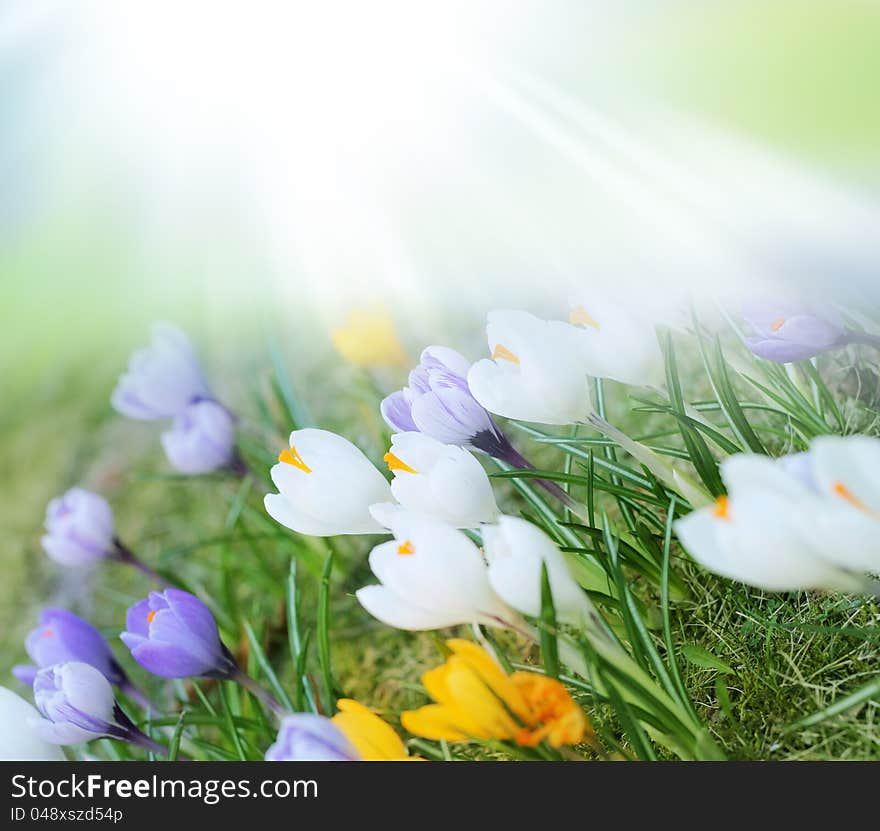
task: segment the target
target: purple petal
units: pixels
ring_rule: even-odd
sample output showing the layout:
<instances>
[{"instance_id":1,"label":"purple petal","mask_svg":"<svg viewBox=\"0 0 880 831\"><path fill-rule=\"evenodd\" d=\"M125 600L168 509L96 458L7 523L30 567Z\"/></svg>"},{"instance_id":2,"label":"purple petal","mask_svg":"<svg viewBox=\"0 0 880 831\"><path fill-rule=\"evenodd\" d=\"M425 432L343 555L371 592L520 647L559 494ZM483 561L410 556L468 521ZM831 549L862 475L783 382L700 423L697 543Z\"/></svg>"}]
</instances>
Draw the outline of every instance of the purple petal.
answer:
<instances>
[{"instance_id":1,"label":"purple petal","mask_svg":"<svg viewBox=\"0 0 880 831\"><path fill-rule=\"evenodd\" d=\"M14 665L11 671L14 677L27 687L32 688L39 668L33 665Z\"/></svg>"},{"instance_id":2,"label":"purple petal","mask_svg":"<svg viewBox=\"0 0 880 831\"><path fill-rule=\"evenodd\" d=\"M409 432L418 430L411 415L411 406L402 391L398 391L389 395L381 402L380 411L387 424L396 432Z\"/></svg>"},{"instance_id":3,"label":"purple petal","mask_svg":"<svg viewBox=\"0 0 880 831\"><path fill-rule=\"evenodd\" d=\"M146 598L129 608L126 615L126 629L131 633L136 634L144 638L148 637L149 627L148 616L151 610L150 598Z\"/></svg>"},{"instance_id":4,"label":"purple petal","mask_svg":"<svg viewBox=\"0 0 880 831\"><path fill-rule=\"evenodd\" d=\"M139 665L153 674L166 678L184 678L201 676L215 669L213 663L207 663L194 656L188 651L173 644L153 642L146 639L132 649L132 656Z\"/></svg>"}]
</instances>

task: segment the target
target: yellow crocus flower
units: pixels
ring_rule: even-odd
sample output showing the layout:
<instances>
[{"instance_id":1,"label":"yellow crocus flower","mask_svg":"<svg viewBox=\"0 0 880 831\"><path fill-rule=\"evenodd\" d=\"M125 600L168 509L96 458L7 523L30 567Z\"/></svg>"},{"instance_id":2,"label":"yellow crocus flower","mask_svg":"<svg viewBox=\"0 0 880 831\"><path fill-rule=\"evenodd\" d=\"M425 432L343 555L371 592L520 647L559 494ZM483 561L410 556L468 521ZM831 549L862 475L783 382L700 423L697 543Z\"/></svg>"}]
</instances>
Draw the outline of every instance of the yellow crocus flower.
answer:
<instances>
[{"instance_id":1,"label":"yellow crocus flower","mask_svg":"<svg viewBox=\"0 0 880 831\"><path fill-rule=\"evenodd\" d=\"M410 756L403 742L397 734L387 723L365 706L352 699L342 699L337 702L338 713L330 719L355 748L363 761L424 761L419 757Z\"/></svg>"},{"instance_id":2,"label":"yellow crocus flower","mask_svg":"<svg viewBox=\"0 0 880 831\"><path fill-rule=\"evenodd\" d=\"M380 308L371 310L365 309L350 312L344 325L332 329L331 336L334 347L345 360L357 366L366 367L385 365L401 366L407 364L408 360L404 349L397 337L393 320L386 310Z\"/></svg>"},{"instance_id":3,"label":"yellow crocus flower","mask_svg":"<svg viewBox=\"0 0 880 831\"><path fill-rule=\"evenodd\" d=\"M469 641L454 639L446 642L452 654L444 664L425 673L422 679L426 690L436 703L402 713L401 723L412 734L435 740L458 741L495 739L511 740L524 747L533 747L545 740L554 747L580 743L591 731L588 720L560 682L536 673L518 671L508 676L484 649Z\"/></svg>"}]
</instances>

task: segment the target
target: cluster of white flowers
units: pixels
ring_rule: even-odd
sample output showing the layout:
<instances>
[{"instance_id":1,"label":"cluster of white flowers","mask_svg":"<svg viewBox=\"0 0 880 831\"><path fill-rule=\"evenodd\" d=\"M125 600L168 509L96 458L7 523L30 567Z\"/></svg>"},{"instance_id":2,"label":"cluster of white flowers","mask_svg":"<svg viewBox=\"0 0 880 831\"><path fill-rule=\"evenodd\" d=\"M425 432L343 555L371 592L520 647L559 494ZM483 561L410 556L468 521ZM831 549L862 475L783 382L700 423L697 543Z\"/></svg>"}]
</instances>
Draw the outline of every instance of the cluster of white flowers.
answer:
<instances>
[{"instance_id":1,"label":"cluster of white flowers","mask_svg":"<svg viewBox=\"0 0 880 831\"><path fill-rule=\"evenodd\" d=\"M265 508L275 520L299 533L318 536L391 532L395 539L374 546L368 562L379 583L357 591L361 604L377 618L400 629L435 629L457 624L480 623L523 631L528 627L520 615L537 616L541 608L541 564L545 564L559 620L582 624L591 605L556 545L544 531L524 520L500 514L489 478L473 451L482 451L503 458L518 458L489 414L547 424L566 424L583 421L592 414L588 376L612 378L627 383L650 383L662 360L653 324L610 303L576 304L572 308L570 322L542 320L524 311L495 311L488 315L487 334L490 357L470 365L460 354L442 346L427 348L407 387L383 401L382 414L396 431L384 459L393 476L390 485L361 451L340 435L313 428L294 431L270 474L278 492L265 495ZM481 529L482 550L461 529Z\"/></svg>"},{"instance_id":2,"label":"cluster of white flowers","mask_svg":"<svg viewBox=\"0 0 880 831\"><path fill-rule=\"evenodd\" d=\"M712 505L693 512L676 523L676 533L687 551L703 566L721 575L769 590L832 589L850 591L874 590L866 575L880 572L880 439L863 436L826 436L815 439L807 452L777 458L741 453L722 461L721 472L728 493Z\"/></svg>"}]
</instances>

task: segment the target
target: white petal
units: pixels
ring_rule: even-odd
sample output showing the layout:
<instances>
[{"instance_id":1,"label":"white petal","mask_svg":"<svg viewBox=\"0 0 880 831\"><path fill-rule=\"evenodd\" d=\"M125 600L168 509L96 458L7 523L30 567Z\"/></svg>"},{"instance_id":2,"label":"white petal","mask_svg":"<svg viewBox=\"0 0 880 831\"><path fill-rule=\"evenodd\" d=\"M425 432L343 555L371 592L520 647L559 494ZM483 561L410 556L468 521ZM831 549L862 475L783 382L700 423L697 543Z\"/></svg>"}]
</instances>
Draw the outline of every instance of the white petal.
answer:
<instances>
[{"instance_id":1,"label":"white petal","mask_svg":"<svg viewBox=\"0 0 880 831\"><path fill-rule=\"evenodd\" d=\"M541 578L542 564L546 564L555 609L559 620L575 623L581 622L589 607L586 596L573 577L562 554L550 538L540 529L526 521L515 517L502 516L496 526L484 526L483 533L486 554L489 561L489 578L491 586L503 600L524 614L536 617L541 613Z\"/></svg>"},{"instance_id":2,"label":"white petal","mask_svg":"<svg viewBox=\"0 0 880 831\"><path fill-rule=\"evenodd\" d=\"M393 593L382 585L372 585L359 589L356 593L357 598L366 611L385 624L400 629L414 631L439 629L470 622L466 620L461 620L456 616L429 611L416 607Z\"/></svg>"},{"instance_id":3,"label":"white petal","mask_svg":"<svg viewBox=\"0 0 880 831\"><path fill-rule=\"evenodd\" d=\"M282 494L265 494L264 501L265 507L270 516L284 526L299 533L311 536L332 536L336 534L336 529L297 510L293 506Z\"/></svg>"},{"instance_id":4,"label":"white petal","mask_svg":"<svg viewBox=\"0 0 880 831\"><path fill-rule=\"evenodd\" d=\"M396 457L420 474L429 473L438 460L443 457L446 446L441 442L420 432L404 432L393 435L391 451ZM414 474L399 470L394 470L394 476L411 476Z\"/></svg>"},{"instance_id":5,"label":"white petal","mask_svg":"<svg viewBox=\"0 0 880 831\"><path fill-rule=\"evenodd\" d=\"M842 488L855 499L848 502L855 511L860 509L854 506L859 503L869 512L875 512L880 520L880 439L866 436L852 436L848 437L824 436L814 440L809 450L816 480L821 492L836 500L845 501L841 493Z\"/></svg>"},{"instance_id":6,"label":"white petal","mask_svg":"<svg viewBox=\"0 0 880 831\"><path fill-rule=\"evenodd\" d=\"M0 761L63 761L65 757L55 742L47 742L31 725L29 721L42 721L36 709L29 703L12 691L4 687L0 687Z\"/></svg>"},{"instance_id":7,"label":"white petal","mask_svg":"<svg viewBox=\"0 0 880 831\"><path fill-rule=\"evenodd\" d=\"M793 475L787 467L778 460L760 454L740 453L728 457L722 461L720 468L721 475L731 498L735 499L741 494L745 495L760 490L765 490L791 500L796 503L813 499L814 495L800 477Z\"/></svg>"}]
</instances>

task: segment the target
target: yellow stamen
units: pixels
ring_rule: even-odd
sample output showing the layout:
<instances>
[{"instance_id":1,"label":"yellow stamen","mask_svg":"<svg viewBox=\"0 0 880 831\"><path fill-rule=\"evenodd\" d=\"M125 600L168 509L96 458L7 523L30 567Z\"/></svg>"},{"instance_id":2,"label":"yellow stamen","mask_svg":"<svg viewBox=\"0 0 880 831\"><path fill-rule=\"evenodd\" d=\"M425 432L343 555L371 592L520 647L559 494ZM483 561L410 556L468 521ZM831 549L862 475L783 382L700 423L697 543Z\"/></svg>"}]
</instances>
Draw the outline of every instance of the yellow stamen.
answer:
<instances>
[{"instance_id":1,"label":"yellow stamen","mask_svg":"<svg viewBox=\"0 0 880 831\"><path fill-rule=\"evenodd\" d=\"M156 610L152 610L148 613L147 618L148 625L152 623L157 613Z\"/></svg>"},{"instance_id":2,"label":"yellow stamen","mask_svg":"<svg viewBox=\"0 0 880 831\"><path fill-rule=\"evenodd\" d=\"M786 320L784 317L778 317L771 323L770 328L771 332L776 332L785 324Z\"/></svg>"},{"instance_id":3,"label":"yellow stamen","mask_svg":"<svg viewBox=\"0 0 880 831\"><path fill-rule=\"evenodd\" d=\"M406 540L398 546L397 551L398 555L414 555L416 548L410 540Z\"/></svg>"},{"instance_id":4,"label":"yellow stamen","mask_svg":"<svg viewBox=\"0 0 880 831\"><path fill-rule=\"evenodd\" d=\"M854 507L859 510L866 513L874 513L871 508L860 499L841 481L838 481L833 484L833 492L849 503Z\"/></svg>"},{"instance_id":5,"label":"yellow stamen","mask_svg":"<svg viewBox=\"0 0 880 831\"><path fill-rule=\"evenodd\" d=\"M388 465L389 469L393 471L398 470L415 474L419 472L407 464L398 457L389 451L383 456L383 460Z\"/></svg>"},{"instance_id":6,"label":"yellow stamen","mask_svg":"<svg viewBox=\"0 0 880 831\"><path fill-rule=\"evenodd\" d=\"M569 322L574 325L584 325L592 327L598 331L601 328L599 323L587 312L583 306L579 305L570 311Z\"/></svg>"},{"instance_id":7,"label":"yellow stamen","mask_svg":"<svg viewBox=\"0 0 880 831\"><path fill-rule=\"evenodd\" d=\"M301 470L306 473L310 473L313 471L305 463L295 447L292 446L288 449L286 449L281 452L278 457L278 461L291 465Z\"/></svg>"},{"instance_id":8,"label":"yellow stamen","mask_svg":"<svg viewBox=\"0 0 880 831\"><path fill-rule=\"evenodd\" d=\"M499 343L495 347L491 357L494 360L500 358L518 364L520 363L519 358L505 346Z\"/></svg>"},{"instance_id":9,"label":"yellow stamen","mask_svg":"<svg viewBox=\"0 0 880 831\"><path fill-rule=\"evenodd\" d=\"M717 518L724 520L730 520L730 514L729 497L722 495L717 498L715 506L712 511L713 515Z\"/></svg>"}]
</instances>

